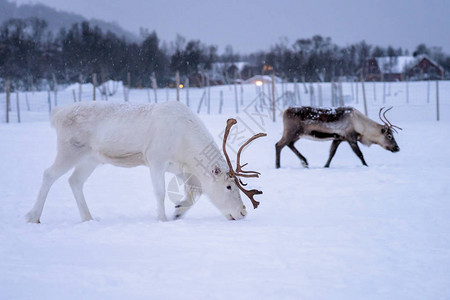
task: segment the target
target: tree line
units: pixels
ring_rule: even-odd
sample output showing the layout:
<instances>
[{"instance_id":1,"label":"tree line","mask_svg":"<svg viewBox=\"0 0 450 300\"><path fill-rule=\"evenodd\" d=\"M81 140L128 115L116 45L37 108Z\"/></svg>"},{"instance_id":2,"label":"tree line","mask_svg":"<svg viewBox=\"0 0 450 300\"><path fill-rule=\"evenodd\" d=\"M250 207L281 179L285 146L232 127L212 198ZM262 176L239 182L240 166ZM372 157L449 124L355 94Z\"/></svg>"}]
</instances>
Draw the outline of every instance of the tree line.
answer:
<instances>
[{"instance_id":1,"label":"tree line","mask_svg":"<svg viewBox=\"0 0 450 300\"><path fill-rule=\"evenodd\" d=\"M0 26L0 89L8 78L19 88L28 89L32 86L51 85L55 78L58 83L92 82L92 74L96 74L100 83L109 79L120 80L134 87L145 87L151 85L151 76L155 77L161 87L173 82L177 70L181 76L193 77L207 73L218 62L222 63L222 76L228 80L232 80L237 76L232 63L243 61L248 63L238 75L242 79L258 74L275 72L276 75L290 80L303 78L308 81L328 81L341 76L355 77L366 60L371 57L409 55L408 51L399 48L374 46L363 41L342 47L332 42L331 38L325 38L319 35L304 39L298 39L290 46L286 40L273 45L270 50L241 55L234 52L231 46L227 46L223 54L219 54L217 46L207 45L198 40L188 40L178 35L173 42L160 41L156 32L141 29L142 41L138 43L129 41L110 32L103 32L100 28L85 22L73 24L70 29L62 29L57 33L48 30L46 21L35 18L27 19L9 19ZM450 70L450 56L443 53L441 49L419 44L413 54L426 54L443 66L447 74Z\"/></svg>"}]
</instances>

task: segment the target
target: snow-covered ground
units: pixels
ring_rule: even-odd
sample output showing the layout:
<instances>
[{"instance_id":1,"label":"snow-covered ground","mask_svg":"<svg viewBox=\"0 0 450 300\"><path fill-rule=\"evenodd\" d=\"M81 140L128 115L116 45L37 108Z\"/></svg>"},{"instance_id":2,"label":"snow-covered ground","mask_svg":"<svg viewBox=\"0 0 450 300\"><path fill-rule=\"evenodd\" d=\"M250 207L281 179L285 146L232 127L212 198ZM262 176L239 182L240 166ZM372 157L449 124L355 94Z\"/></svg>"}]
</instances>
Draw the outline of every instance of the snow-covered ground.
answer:
<instances>
[{"instance_id":1,"label":"snow-covered ground","mask_svg":"<svg viewBox=\"0 0 450 300\"><path fill-rule=\"evenodd\" d=\"M268 115L255 113L255 87L247 86L243 93L244 105L239 105L239 114L235 113L235 87L215 87L211 89L211 112L202 103L200 116L218 142L228 117L237 117L242 135L265 130L269 137L258 139L246 150L243 160L249 162L249 168L262 172L261 178L249 181L249 185L263 190L265 194L255 197L262 202L258 210L249 209L248 217L240 221L227 221L205 196L180 221L157 222L154 197L148 170L142 167L126 169L106 165L98 168L85 185L85 195L95 221L81 223L66 175L56 182L49 194L40 224L28 224L23 217L35 201L43 170L51 164L56 152L55 134L48 121L47 92L29 94L30 112L21 94L22 124L17 124L14 105L10 124L0 123L0 266L0 299L450 299L450 82L440 82L440 121L436 122L435 83L431 84L429 104L427 100L427 82L409 83L409 98L406 104L405 82L392 84L390 96L385 99L386 105L395 105L388 115L389 120L404 129L395 137L402 151L393 154L375 145L369 148L360 146L370 167L363 167L348 145L342 143L329 169L322 168L327 158L330 143L300 140L296 145L309 161L310 169L304 169L294 154L287 147L282 151L281 169L274 169L274 145L281 136L282 122L270 122ZM382 84L378 83L376 101L372 83L367 85L369 116L376 120L378 109L383 104ZM145 90L131 90L130 101L147 102L149 93ZM203 90L190 89L190 106L196 112ZM72 89L58 95L59 106L72 101ZM159 101L165 101L166 93L173 99L175 91L159 90ZM329 106L328 85L323 84L323 103ZM224 112L218 115L220 91L224 92ZM357 105L355 96L347 104L362 108L361 94ZM308 103L309 97L299 84L303 104ZM350 98L350 84L345 84L343 93ZM121 101L122 91L108 101ZM173 212L173 205L167 200L168 216ZM246 207L251 207L249 200L243 197ZM4 114L4 94L0 111Z\"/></svg>"}]
</instances>

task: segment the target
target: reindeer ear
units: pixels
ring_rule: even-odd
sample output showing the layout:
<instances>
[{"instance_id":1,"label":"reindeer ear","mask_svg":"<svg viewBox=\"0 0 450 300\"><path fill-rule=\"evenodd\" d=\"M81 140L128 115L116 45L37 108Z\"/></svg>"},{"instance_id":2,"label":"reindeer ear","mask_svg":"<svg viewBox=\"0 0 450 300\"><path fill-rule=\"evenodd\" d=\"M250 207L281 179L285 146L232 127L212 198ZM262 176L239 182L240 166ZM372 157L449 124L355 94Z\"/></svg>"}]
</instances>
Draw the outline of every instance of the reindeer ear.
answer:
<instances>
[{"instance_id":1,"label":"reindeer ear","mask_svg":"<svg viewBox=\"0 0 450 300\"><path fill-rule=\"evenodd\" d=\"M212 171L213 176L214 175L218 175L222 173L221 169L217 166L216 165Z\"/></svg>"}]
</instances>

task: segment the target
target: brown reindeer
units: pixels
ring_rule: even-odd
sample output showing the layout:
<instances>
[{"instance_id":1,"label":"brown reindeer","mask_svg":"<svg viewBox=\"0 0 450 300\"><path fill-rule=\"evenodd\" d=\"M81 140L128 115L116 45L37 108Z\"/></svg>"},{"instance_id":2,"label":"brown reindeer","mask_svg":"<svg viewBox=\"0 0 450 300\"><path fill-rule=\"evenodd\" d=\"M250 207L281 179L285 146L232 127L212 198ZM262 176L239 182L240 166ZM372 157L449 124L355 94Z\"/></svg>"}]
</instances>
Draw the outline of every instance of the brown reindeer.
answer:
<instances>
[{"instance_id":1,"label":"brown reindeer","mask_svg":"<svg viewBox=\"0 0 450 300\"><path fill-rule=\"evenodd\" d=\"M294 147L294 143L302 137L317 140L332 140L329 157L324 167L329 167L331 161L339 145L343 141L347 141L354 152L360 159L363 165L367 166L362 153L357 143L360 142L365 145L377 144L387 150L397 153L400 149L395 140L392 132L401 128L390 123L387 119L385 115L392 107L386 110L382 113L383 108L380 109L379 116L384 125L382 125L368 118L356 109L351 107L340 107L333 109L327 109L308 107L304 107L290 107L285 110L283 114L283 119L284 129L282 138L276 144L276 168L280 168L280 154L283 147L287 145L300 159L304 167L308 167L308 163L305 157Z\"/></svg>"}]
</instances>

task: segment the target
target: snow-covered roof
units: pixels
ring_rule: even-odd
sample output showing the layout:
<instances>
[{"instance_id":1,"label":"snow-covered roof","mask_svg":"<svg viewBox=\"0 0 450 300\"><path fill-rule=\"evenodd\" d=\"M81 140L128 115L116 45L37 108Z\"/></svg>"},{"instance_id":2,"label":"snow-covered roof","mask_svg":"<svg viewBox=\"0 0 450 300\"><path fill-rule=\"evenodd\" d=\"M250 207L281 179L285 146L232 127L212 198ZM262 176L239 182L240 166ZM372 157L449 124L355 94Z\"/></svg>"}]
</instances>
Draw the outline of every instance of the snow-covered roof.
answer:
<instances>
[{"instance_id":1,"label":"snow-covered roof","mask_svg":"<svg viewBox=\"0 0 450 300\"><path fill-rule=\"evenodd\" d=\"M258 81L260 81L264 83L272 83L272 76L268 75L256 75L246 80L245 83L250 83L254 84ZM275 77L275 82L278 83L282 83L282 79L276 76Z\"/></svg>"},{"instance_id":2,"label":"snow-covered roof","mask_svg":"<svg viewBox=\"0 0 450 300\"><path fill-rule=\"evenodd\" d=\"M387 57L377 57L376 60L380 70L383 73L401 73L410 65L415 62L416 62L416 57L410 56L405 56L391 57L385 56Z\"/></svg>"},{"instance_id":3,"label":"snow-covered roof","mask_svg":"<svg viewBox=\"0 0 450 300\"><path fill-rule=\"evenodd\" d=\"M435 65L439 68L443 70L443 69L436 61L432 60L428 55L423 54L416 56L409 56L387 57L389 56L383 57L379 57L375 58L377 62L379 68L382 73L402 73L406 70L411 68L425 58Z\"/></svg>"},{"instance_id":4,"label":"snow-covered roof","mask_svg":"<svg viewBox=\"0 0 450 300\"><path fill-rule=\"evenodd\" d=\"M416 56L416 62L419 63L422 59L426 58L428 60L437 67L442 70L442 72L444 71L443 67L438 64L435 60L431 59L428 55L424 54Z\"/></svg>"},{"instance_id":5,"label":"snow-covered roof","mask_svg":"<svg viewBox=\"0 0 450 300\"><path fill-rule=\"evenodd\" d=\"M249 65L249 63L245 62L223 63L225 62L217 62L212 64L212 70L217 71L222 71L226 68L228 68L234 65L238 70L240 72L243 70L246 65Z\"/></svg>"}]
</instances>

